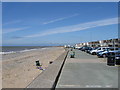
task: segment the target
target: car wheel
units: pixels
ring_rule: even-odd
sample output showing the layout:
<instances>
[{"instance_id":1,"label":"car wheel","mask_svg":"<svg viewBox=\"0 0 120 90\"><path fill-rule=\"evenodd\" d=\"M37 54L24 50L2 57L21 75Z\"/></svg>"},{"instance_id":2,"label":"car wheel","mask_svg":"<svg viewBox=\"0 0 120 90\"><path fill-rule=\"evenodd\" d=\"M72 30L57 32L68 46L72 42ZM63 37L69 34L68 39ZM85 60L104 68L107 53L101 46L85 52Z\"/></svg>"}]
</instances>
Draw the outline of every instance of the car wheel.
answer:
<instances>
[{"instance_id":1,"label":"car wheel","mask_svg":"<svg viewBox=\"0 0 120 90\"><path fill-rule=\"evenodd\" d=\"M94 53L93 51L92 55L96 55L95 51Z\"/></svg>"},{"instance_id":2,"label":"car wheel","mask_svg":"<svg viewBox=\"0 0 120 90\"><path fill-rule=\"evenodd\" d=\"M103 58L106 58L106 54L103 54Z\"/></svg>"}]
</instances>

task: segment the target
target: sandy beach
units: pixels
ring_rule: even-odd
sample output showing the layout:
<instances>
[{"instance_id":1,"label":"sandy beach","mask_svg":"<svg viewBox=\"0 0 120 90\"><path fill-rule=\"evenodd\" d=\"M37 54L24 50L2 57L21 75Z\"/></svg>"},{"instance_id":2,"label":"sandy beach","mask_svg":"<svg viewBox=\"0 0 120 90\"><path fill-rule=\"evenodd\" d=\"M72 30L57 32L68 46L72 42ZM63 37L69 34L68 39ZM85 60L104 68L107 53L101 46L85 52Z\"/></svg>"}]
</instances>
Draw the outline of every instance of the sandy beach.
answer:
<instances>
[{"instance_id":1,"label":"sandy beach","mask_svg":"<svg viewBox=\"0 0 120 90\"><path fill-rule=\"evenodd\" d=\"M32 81L33 80L42 72L45 72L41 70L40 70L36 68L36 64L35 61L38 60L39 60L42 65L42 68L45 69L49 68L49 61L53 61L54 63L54 59L55 60L64 52L64 48L60 47L52 47L50 48L46 48L30 51L20 53L8 54L2 56L2 61L3 59L2 64L2 88L24 88L29 85Z\"/></svg>"}]
</instances>

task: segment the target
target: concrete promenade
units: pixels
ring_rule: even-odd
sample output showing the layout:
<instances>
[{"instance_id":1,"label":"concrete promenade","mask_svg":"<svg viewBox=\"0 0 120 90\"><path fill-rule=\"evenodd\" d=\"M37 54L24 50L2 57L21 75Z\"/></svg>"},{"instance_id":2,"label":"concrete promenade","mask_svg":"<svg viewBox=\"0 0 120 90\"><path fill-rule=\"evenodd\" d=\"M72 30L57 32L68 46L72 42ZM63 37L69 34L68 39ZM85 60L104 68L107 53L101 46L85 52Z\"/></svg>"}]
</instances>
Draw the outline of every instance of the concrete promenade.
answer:
<instances>
[{"instance_id":1,"label":"concrete promenade","mask_svg":"<svg viewBox=\"0 0 120 90\"><path fill-rule=\"evenodd\" d=\"M97 58L96 56L90 55L84 52L77 50L75 50L75 58L70 58L70 54L73 52L71 50L68 55L62 71L57 84L56 88L118 88L118 67L114 66L107 66L106 61L105 59L101 58Z\"/></svg>"}]
</instances>

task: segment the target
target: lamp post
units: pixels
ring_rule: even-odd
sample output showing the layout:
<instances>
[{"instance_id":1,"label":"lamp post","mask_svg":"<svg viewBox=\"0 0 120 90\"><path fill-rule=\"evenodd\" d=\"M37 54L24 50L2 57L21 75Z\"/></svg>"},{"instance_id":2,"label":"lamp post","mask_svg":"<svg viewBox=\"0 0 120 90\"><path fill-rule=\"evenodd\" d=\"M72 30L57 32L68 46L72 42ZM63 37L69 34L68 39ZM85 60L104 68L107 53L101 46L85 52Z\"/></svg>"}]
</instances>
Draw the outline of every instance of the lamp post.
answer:
<instances>
[{"instance_id":1,"label":"lamp post","mask_svg":"<svg viewBox=\"0 0 120 90\"><path fill-rule=\"evenodd\" d=\"M115 41L116 40L112 39L114 50L115 51ZM116 58L115 59L115 65L116 63ZM115 57L116 57L116 53L115 52Z\"/></svg>"}]
</instances>

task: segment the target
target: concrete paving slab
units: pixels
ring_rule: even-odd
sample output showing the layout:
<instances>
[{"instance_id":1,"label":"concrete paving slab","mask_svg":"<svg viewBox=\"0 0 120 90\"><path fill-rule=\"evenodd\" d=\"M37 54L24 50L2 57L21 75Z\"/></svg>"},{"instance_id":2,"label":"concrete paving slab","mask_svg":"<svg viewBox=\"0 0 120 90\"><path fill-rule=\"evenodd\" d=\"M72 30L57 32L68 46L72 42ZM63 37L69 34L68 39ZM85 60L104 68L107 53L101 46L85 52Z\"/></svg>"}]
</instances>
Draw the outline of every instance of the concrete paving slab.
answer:
<instances>
[{"instance_id":1,"label":"concrete paving slab","mask_svg":"<svg viewBox=\"0 0 120 90\"><path fill-rule=\"evenodd\" d=\"M118 67L111 66L107 66L106 62L103 61L99 59L95 56L84 53L86 52L77 51L76 49L75 54L76 54L74 59L73 57L72 60L69 56L72 52L70 52L68 56L65 64L62 72L58 81L57 87L55 88L117 88L118 86Z\"/></svg>"}]
</instances>

